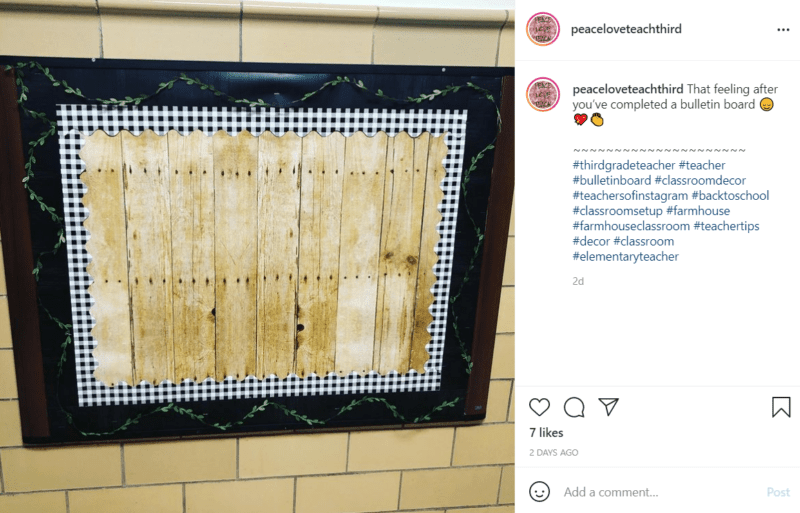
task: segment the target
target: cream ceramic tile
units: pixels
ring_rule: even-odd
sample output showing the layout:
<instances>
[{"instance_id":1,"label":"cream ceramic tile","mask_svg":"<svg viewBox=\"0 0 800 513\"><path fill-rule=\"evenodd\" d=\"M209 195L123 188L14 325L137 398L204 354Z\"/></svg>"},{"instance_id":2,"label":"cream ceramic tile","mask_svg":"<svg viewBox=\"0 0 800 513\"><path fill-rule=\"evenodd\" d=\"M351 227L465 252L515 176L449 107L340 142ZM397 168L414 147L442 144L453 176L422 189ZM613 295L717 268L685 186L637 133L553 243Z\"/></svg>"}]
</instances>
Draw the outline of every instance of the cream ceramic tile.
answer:
<instances>
[{"instance_id":1,"label":"cream ceramic tile","mask_svg":"<svg viewBox=\"0 0 800 513\"><path fill-rule=\"evenodd\" d=\"M100 38L99 21L94 0L73 1L66 2L47 3L38 1L26 9L11 8L3 2L0 6L0 52L7 55L77 57L98 57L100 53Z\"/></svg>"},{"instance_id":2,"label":"cream ceramic tile","mask_svg":"<svg viewBox=\"0 0 800 513\"><path fill-rule=\"evenodd\" d=\"M13 492L115 486L121 486L121 467L119 446L113 445L95 447L47 448L28 449L24 448L0 450L6 493Z\"/></svg>"},{"instance_id":3,"label":"cream ceramic tile","mask_svg":"<svg viewBox=\"0 0 800 513\"><path fill-rule=\"evenodd\" d=\"M12 347L12 343L8 305L8 299L4 296L0 296L0 349ZM0 275L4 271L0 268Z\"/></svg>"},{"instance_id":4,"label":"cream ceramic tile","mask_svg":"<svg viewBox=\"0 0 800 513\"><path fill-rule=\"evenodd\" d=\"M214 16L182 16L160 13L137 14L111 9L104 11L105 0L100 2L103 27L103 37L104 57L109 58L165 59L178 60L239 61L239 17L221 14Z\"/></svg>"},{"instance_id":5,"label":"cream ceramic tile","mask_svg":"<svg viewBox=\"0 0 800 513\"><path fill-rule=\"evenodd\" d=\"M455 66L495 66L499 25L492 27L467 27L382 21L379 17L374 36L374 64Z\"/></svg>"},{"instance_id":6,"label":"cream ceramic tile","mask_svg":"<svg viewBox=\"0 0 800 513\"><path fill-rule=\"evenodd\" d=\"M512 25L509 27L507 26L502 29L500 36L498 60L498 66L505 67L515 67L515 53L514 30L514 26Z\"/></svg>"},{"instance_id":7,"label":"cream ceramic tile","mask_svg":"<svg viewBox=\"0 0 800 513\"><path fill-rule=\"evenodd\" d=\"M500 34L498 61L498 66L502 66L515 67L515 46L514 31L515 29L514 10L509 11L509 18L502 30Z\"/></svg>"},{"instance_id":8,"label":"cream ceramic tile","mask_svg":"<svg viewBox=\"0 0 800 513\"><path fill-rule=\"evenodd\" d=\"M346 467L347 449L347 433L329 433L327 434L309 434L244 438L240 439L239 454L239 462L240 478L319 474L344 472Z\"/></svg>"},{"instance_id":9,"label":"cream ceramic tile","mask_svg":"<svg viewBox=\"0 0 800 513\"><path fill-rule=\"evenodd\" d=\"M400 485L400 472L381 472L364 474L299 478L297 482L296 501L296 513L354 513L388 511L397 509L397 502Z\"/></svg>"},{"instance_id":10,"label":"cream ceramic tile","mask_svg":"<svg viewBox=\"0 0 800 513\"><path fill-rule=\"evenodd\" d=\"M511 387L511 381L503 380L493 380L490 382L487 408L487 414L484 422L505 422L507 417L509 398Z\"/></svg>"},{"instance_id":11,"label":"cream ceramic tile","mask_svg":"<svg viewBox=\"0 0 800 513\"><path fill-rule=\"evenodd\" d=\"M0 352L0 399L5 398L17 398L17 393L16 378L13 351L9 349L2 349Z\"/></svg>"},{"instance_id":12,"label":"cream ceramic tile","mask_svg":"<svg viewBox=\"0 0 800 513\"><path fill-rule=\"evenodd\" d=\"M126 444L124 449L126 480L126 484L146 484L231 479L236 478L236 441L232 439L217 440L183 441L166 443Z\"/></svg>"},{"instance_id":13,"label":"cream ceramic tile","mask_svg":"<svg viewBox=\"0 0 800 513\"><path fill-rule=\"evenodd\" d=\"M448 509L446 513L514 513L515 510L514 505L504 505L502 506L493 506L476 508L460 509Z\"/></svg>"},{"instance_id":14,"label":"cream ceramic tile","mask_svg":"<svg viewBox=\"0 0 800 513\"><path fill-rule=\"evenodd\" d=\"M307 20L248 16L246 10L242 28L242 61L316 63L370 64L372 54L372 39L374 20L351 20L347 19L317 20L313 18Z\"/></svg>"},{"instance_id":15,"label":"cream ceramic tile","mask_svg":"<svg viewBox=\"0 0 800 513\"><path fill-rule=\"evenodd\" d=\"M380 9L374 37L374 64L436 65L494 66L497 58L498 33L506 18L506 12L501 10L453 10L386 7Z\"/></svg>"},{"instance_id":16,"label":"cream ceramic tile","mask_svg":"<svg viewBox=\"0 0 800 513\"><path fill-rule=\"evenodd\" d=\"M487 505L496 504L501 471L499 466L486 467L457 468L430 470L408 471L403 473L403 479L400 503L400 509L414 509Z\"/></svg>"},{"instance_id":17,"label":"cream ceramic tile","mask_svg":"<svg viewBox=\"0 0 800 513\"><path fill-rule=\"evenodd\" d=\"M513 333L515 330L515 287L502 287L499 309L499 313L497 325L497 333Z\"/></svg>"},{"instance_id":18,"label":"cream ceramic tile","mask_svg":"<svg viewBox=\"0 0 800 513\"><path fill-rule=\"evenodd\" d=\"M0 9L7 8L15 10L30 10L38 12L57 12L90 11L94 12L96 9L94 0L0 0Z\"/></svg>"},{"instance_id":19,"label":"cream ceramic tile","mask_svg":"<svg viewBox=\"0 0 800 513\"><path fill-rule=\"evenodd\" d=\"M510 400L510 404L508 417L508 421L511 422L515 422L515 384L516 383L512 384L512 392Z\"/></svg>"},{"instance_id":20,"label":"cream ceramic tile","mask_svg":"<svg viewBox=\"0 0 800 513\"><path fill-rule=\"evenodd\" d=\"M455 26L469 27L476 26L495 26L499 29L507 19L507 11L499 9L453 9L385 6L380 8L380 20L389 20L400 23L404 22L434 24L449 24Z\"/></svg>"},{"instance_id":21,"label":"cream ceramic tile","mask_svg":"<svg viewBox=\"0 0 800 513\"><path fill-rule=\"evenodd\" d=\"M243 7L244 17L261 17L275 19L296 19L315 20L321 22L327 21L358 20L368 22L374 22L378 11L377 7L366 5L348 5L343 1L341 5L331 4L300 3L294 0L272 2L266 2L262 0L243 0Z\"/></svg>"},{"instance_id":22,"label":"cream ceramic tile","mask_svg":"<svg viewBox=\"0 0 800 513\"><path fill-rule=\"evenodd\" d=\"M41 493L14 495L0 495L0 510L4 513L38 513L42 512L51 513L57 513L66 512L66 498L64 492L49 492L47 493Z\"/></svg>"},{"instance_id":23,"label":"cream ceramic tile","mask_svg":"<svg viewBox=\"0 0 800 513\"><path fill-rule=\"evenodd\" d=\"M499 503L504 504L514 503L514 493L515 467L512 465L503 468L499 498Z\"/></svg>"},{"instance_id":24,"label":"cream ceramic tile","mask_svg":"<svg viewBox=\"0 0 800 513\"><path fill-rule=\"evenodd\" d=\"M509 236L514 236L515 234L515 200L516 199L512 200L512 210L509 228Z\"/></svg>"},{"instance_id":25,"label":"cream ceramic tile","mask_svg":"<svg viewBox=\"0 0 800 513\"><path fill-rule=\"evenodd\" d=\"M356 432L351 434L348 471L391 470L409 468L449 467L451 456L454 430L450 428L438 428L436 429L416 429Z\"/></svg>"},{"instance_id":26,"label":"cream ceramic tile","mask_svg":"<svg viewBox=\"0 0 800 513\"><path fill-rule=\"evenodd\" d=\"M453 466L481 465L510 463L514 463L514 425L506 423L463 427L456 429L456 438L454 446Z\"/></svg>"},{"instance_id":27,"label":"cream ceramic tile","mask_svg":"<svg viewBox=\"0 0 800 513\"><path fill-rule=\"evenodd\" d=\"M515 238L509 236L507 244L506 258L502 285L514 285L515 277Z\"/></svg>"},{"instance_id":28,"label":"cream ceramic tile","mask_svg":"<svg viewBox=\"0 0 800 513\"><path fill-rule=\"evenodd\" d=\"M20 418L18 401L0 401L0 446L22 446Z\"/></svg>"},{"instance_id":29,"label":"cream ceramic tile","mask_svg":"<svg viewBox=\"0 0 800 513\"><path fill-rule=\"evenodd\" d=\"M180 513L184 512L181 486L176 485L170 486L156 486L77 491L69 492L70 513Z\"/></svg>"},{"instance_id":30,"label":"cream ceramic tile","mask_svg":"<svg viewBox=\"0 0 800 513\"><path fill-rule=\"evenodd\" d=\"M224 511L236 512L261 511L268 511L272 513L292 513L294 505L294 479L271 479L269 480L255 480L192 484L186 485L186 513L218 513Z\"/></svg>"},{"instance_id":31,"label":"cream ceramic tile","mask_svg":"<svg viewBox=\"0 0 800 513\"><path fill-rule=\"evenodd\" d=\"M0 241L0 295L6 295L7 291L6 286L5 274L3 253L2 252L2 244ZM2 47L2 43L0 43L0 47Z\"/></svg>"},{"instance_id":32,"label":"cream ceramic tile","mask_svg":"<svg viewBox=\"0 0 800 513\"><path fill-rule=\"evenodd\" d=\"M238 18L240 11L240 0L187 0L175 1L153 0L100 0L100 5L102 12L139 13L178 13L194 15L225 16Z\"/></svg>"},{"instance_id":33,"label":"cream ceramic tile","mask_svg":"<svg viewBox=\"0 0 800 513\"><path fill-rule=\"evenodd\" d=\"M502 335L497 335L495 339L495 347L493 357L491 377L494 379L503 378L513 378L515 371L514 349L515 337L513 334L504 334Z\"/></svg>"}]
</instances>

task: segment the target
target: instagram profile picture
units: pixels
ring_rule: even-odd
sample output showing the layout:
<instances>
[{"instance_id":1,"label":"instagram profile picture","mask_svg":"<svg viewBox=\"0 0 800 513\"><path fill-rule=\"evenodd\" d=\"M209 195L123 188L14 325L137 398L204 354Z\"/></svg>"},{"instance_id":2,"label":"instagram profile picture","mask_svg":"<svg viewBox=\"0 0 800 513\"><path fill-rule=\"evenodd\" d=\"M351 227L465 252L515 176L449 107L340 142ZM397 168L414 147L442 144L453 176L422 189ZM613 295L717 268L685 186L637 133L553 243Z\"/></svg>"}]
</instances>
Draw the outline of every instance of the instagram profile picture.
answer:
<instances>
[{"instance_id":1,"label":"instagram profile picture","mask_svg":"<svg viewBox=\"0 0 800 513\"><path fill-rule=\"evenodd\" d=\"M560 90L557 84L553 80L546 77L540 77L533 80L528 86L526 95L529 105L534 109L541 112L545 112L553 109L558 103L560 96Z\"/></svg>"},{"instance_id":2,"label":"instagram profile picture","mask_svg":"<svg viewBox=\"0 0 800 513\"><path fill-rule=\"evenodd\" d=\"M555 42L559 35L560 31L560 25L558 21L552 14L545 12L540 12L533 15L527 22L527 34L531 42L539 46L547 46Z\"/></svg>"}]
</instances>

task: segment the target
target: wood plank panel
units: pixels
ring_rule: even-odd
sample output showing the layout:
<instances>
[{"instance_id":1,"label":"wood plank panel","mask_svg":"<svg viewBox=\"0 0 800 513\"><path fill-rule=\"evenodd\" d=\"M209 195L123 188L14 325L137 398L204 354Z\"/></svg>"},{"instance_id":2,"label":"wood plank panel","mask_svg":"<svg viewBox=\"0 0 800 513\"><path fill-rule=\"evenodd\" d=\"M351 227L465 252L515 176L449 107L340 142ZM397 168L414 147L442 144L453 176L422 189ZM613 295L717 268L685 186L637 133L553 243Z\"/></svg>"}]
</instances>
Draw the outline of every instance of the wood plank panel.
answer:
<instances>
[{"instance_id":1,"label":"wood plank panel","mask_svg":"<svg viewBox=\"0 0 800 513\"><path fill-rule=\"evenodd\" d=\"M94 373L96 379L112 387L121 382L134 385L131 322L129 299L128 266L122 147L120 135L111 137L101 131L97 131L92 135L87 137L80 155L86 164L86 170L79 176L88 189L82 200L89 213L84 225L90 235L86 248L93 260L87 265L87 271L94 281L87 289L95 301L90 313L97 322L91 333L99 343L92 355L100 362Z\"/></svg>"},{"instance_id":2,"label":"wood plank panel","mask_svg":"<svg viewBox=\"0 0 800 513\"><path fill-rule=\"evenodd\" d=\"M384 375L394 370L402 374L408 372L414 326L416 291L425 187L426 165L429 135L425 134L414 140L405 131L390 140L387 156L388 173L385 182L381 240L380 265L376 315L375 348L372 367ZM417 150L426 158L420 162L416 158Z\"/></svg>"},{"instance_id":3,"label":"wood plank panel","mask_svg":"<svg viewBox=\"0 0 800 513\"><path fill-rule=\"evenodd\" d=\"M303 138L300 229L299 283L298 292L298 330L297 335L296 374L302 378L313 372L322 377L333 370L336 344L338 286L343 172L345 168L345 137L339 132L325 137L313 132Z\"/></svg>"},{"instance_id":4,"label":"wood plank panel","mask_svg":"<svg viewBox=\"0 0 800 513\"><path fill-rule=\"evenodd\" d=\"M214 187L214 168L212 139L198 130L186 137L172 130L168 135L170 183L172 252L175 373L178 381L189 378L199 382L210 376L215 377L215 317L212 312L215 306L214 232L215 228Z\"/></svg>"},{"instance_id":5,"label":"wood plank panel","mask_svg":"<svg viewBox=\"0 0 800 513\"><path fill-rule=\"evenodd\" d=\"M296 133L290 132L278 137L266 131L259 137L258 162L258 255L257 374L261 379L274 373L282 379L294 371L295 353L295 336L297 325L298 240L300 236L299 217L301 163L303 141Z\"/></svg>"},{"instance_id":6,"label":"wood plank panel","mask_svg":"<svg viewBox=\"0 0 800 513\"><path fill-rule=\"evenodd\" d=\"M416 294L414 321L414 332L411 347L410 368L424 374L424 366L430 356L425 347L432 339L428 329L433 319L429 311L434 299L431 290L437 279L432 269L439 259L434 250L440 238L436 228L442 217L438 207L444 195L441 185L446 173L443 163L448 151L445 141L446 133L438 137L431 137L429 143L424 204Z\"/></svg>"},{"instance_id":7,"label":"wood plank panel","mask_svg":"<svg viewBox=\"0 0 800 513\"><path fill-rule=\"evenodd\" d=\"M132 320L134 345L134 382L144 380L156 385L165 379L174 381L174 358L172 313L171 236L167 139L147 130L137 137L125 131L121 132L127 226L127 239Z\"/></svg>"},{"instance_id":8,"label":"wood plank panel","mask_svg":"<svg viewBox=\"0 0 800 513\"><path fill-rule=\"evenodd\" d=\"M209 138L198 131L186 137L174 132L160 138L150 131L137 138L123 132L116 141L103 134L85 150L89 169L83 178L92 188L85 201L105 224L92 227L108 247L90 247L90 255L109 263L105 272L120 268L128 279L127 294L123 279L117 279L116 299L106 299L102 288L91 289L103 318L112 324L99 323L99 352L110 381L174 380L256 376L261 379L270 375L351 373L424 371L430 323L437 231L446 148L443 137L376 134L373 138L360 133L346 139L339 133L324 137L314 132L303 138L291 132L279 138L268 132L257 138L246 132L234 137L220 132ZM116 158L125 168L115 187L104 160ZM131 326L127 346L118 328L119 324Z\"/></svg>"},{"instance_id":9,"label":"wood plank panel","mask_svg":"<svg viewBox=\"0 0 800 513\"><path fill-rule=\"evenodd\" d=\"M256 284L258 257L258 198L257 189L258 139L245 131L233 137L223 132L217 132L213 137L215 192L215 235L216 313L216 380L221 381L228 376L234 376L238 381L256 372Z\"/></svg>"},{"instance_id":10,"label":"wood plank panel","mask_svg":"<svg viewBox=\"0 0 800 513\"><path fill-rule=\"evenodd\" d=\"M353 371L364 374L372 368L380 243L380 226L382 215L387 145L388 137L381 131L373 137L368 137L361 131L346 139L342 205L341 235L335 367L338 373L344 375Z\"/></svg>"}]
</instances>

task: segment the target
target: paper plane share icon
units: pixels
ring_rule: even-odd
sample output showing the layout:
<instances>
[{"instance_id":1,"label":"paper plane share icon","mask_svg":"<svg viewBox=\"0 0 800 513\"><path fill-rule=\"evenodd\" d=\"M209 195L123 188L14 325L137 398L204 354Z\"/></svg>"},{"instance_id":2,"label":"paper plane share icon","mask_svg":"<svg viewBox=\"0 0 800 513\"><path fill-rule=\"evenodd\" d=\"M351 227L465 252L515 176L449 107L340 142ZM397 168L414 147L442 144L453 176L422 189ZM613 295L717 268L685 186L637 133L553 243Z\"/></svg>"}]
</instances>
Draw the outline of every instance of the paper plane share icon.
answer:
<instances>
[{"instance_id":1,"label":"paper plane share icon","mask_svg":"<svg viewBox=\"0 0 800 513\"><path fill-rule=\"evenodd\" d=\"M609 417L617 404L620 398L599 398L599 400L604 406L608 415Z\"/></svg>"}]
</instances>

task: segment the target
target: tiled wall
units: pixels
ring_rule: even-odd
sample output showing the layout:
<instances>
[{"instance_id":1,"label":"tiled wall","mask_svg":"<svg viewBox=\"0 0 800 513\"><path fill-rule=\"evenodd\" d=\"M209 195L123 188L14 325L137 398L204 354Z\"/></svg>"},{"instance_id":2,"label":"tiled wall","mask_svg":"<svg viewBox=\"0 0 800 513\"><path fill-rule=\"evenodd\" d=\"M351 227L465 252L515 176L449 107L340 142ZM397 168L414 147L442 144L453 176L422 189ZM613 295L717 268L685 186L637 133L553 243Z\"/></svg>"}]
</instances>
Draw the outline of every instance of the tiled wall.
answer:
<instances>
[{"instance_id":1,"label":"tiled wall","mask_svg":"<svg viewBox=\"0 0 800 513\"><path fill-rule=\"evenodd\" d=\"M22 449L5 283L0 251L0 512L65 512L76 513L257 511L311 513L402 511L500 513L513 512L514 330L514 228L512 219L486 421L478 426L257 437L215 440L100 445L93 447ZM235 0L199 0L167 3L154 0L26 0L0 0L0 55L245 61L513 66L514 11L454 11L365 7L345 7Z\"/></svg>"}]
</instances>

